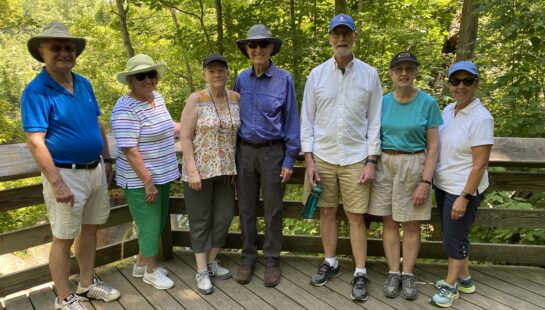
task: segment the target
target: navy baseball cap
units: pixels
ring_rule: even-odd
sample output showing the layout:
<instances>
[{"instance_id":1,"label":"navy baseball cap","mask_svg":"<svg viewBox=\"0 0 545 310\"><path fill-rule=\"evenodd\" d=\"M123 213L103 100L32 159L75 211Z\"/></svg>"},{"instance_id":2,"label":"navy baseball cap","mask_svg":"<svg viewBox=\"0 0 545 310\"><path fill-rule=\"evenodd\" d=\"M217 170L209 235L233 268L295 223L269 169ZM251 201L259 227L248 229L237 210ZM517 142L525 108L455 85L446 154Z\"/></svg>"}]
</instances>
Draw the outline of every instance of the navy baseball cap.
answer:
<instances>
[{"instance_id":1,"label":"navy baseball cap","mask_svg":"<svg viewBox=\"0 0 545 310\"><path fill-rule=\"evenodd\" d=\"M214 53L207 56L203 61L203 69L208 65L213 62L219 62L223 64L224 66L228 68L228 66L226 58L222 55Z\"/></svg>"},{"instance_id":2,"label":"navy baseball cap","mask_svg":"<svg viewBox=\"0 0 545 310\"><path fill-rule=\"evenodd\" d=\"M409 52L404 51L404 52L397 53L392 59L389 66L390 69L397 65L398 64L405 61L414 63L417 67L420 65L415 55Z\"/></svg>"},{"instance_id":3,"label":"navy baseball cap","mask_svg":"<svg viewBox=\"0 0 545 310\"><path fill-rule=\"evenodd\" d=\"M354 31L356 30L356 26L354 21L352 17L346 14L339 14L335 16L331 20L328 32L330 32L335 28L339 26L345 26Z\"/></svg>"},{"instance_id":4,"label":"navy baseball cap","mask_svg":"<svg viewBox=\"0 0 545 310\"><path fill-rule=\"evenodd\" d=\"M466 71L477 78L479 75L478 70L476 66L473 62L469 61L461 61L454 64L449 68L448 72L448 76L449 78L455 73L459 71Z\"/></svg>"}]
</instances>

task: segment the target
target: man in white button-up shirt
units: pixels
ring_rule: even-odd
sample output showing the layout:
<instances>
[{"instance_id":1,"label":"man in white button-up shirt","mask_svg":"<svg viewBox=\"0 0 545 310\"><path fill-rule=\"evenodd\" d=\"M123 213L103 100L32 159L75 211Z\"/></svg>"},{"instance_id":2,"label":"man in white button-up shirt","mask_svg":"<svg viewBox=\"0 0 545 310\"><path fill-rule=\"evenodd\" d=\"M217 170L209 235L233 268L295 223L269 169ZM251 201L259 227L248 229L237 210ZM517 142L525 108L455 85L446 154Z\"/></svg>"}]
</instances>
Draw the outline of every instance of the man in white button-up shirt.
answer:
<instances>
[{"instance_id":1,"label":"man in white button-up shirt","mask_svg":"<svg viewBox=\"0 0 545 310\"><path fill-rule=\"evenodd\" d=\"M354 20L346 14L340 14L332 18L329 29L329 41L335 56L313 69L306 83L301 113L301 146L304 153L307 167L305 182L305 198L313 185L319 184L323 190L317 205L320 209L320 232L324 248L325 260L311 279L311 284L318 286L324 285L328 279L338 275L340 271L336 257L337 233L336 215L339 201L338 194L340 189L344 209L350 225L350 239L356 267L351 298L362 301L368 298L366 283L367 279L365 265L367 250L366 228L363 215L368 209L369 191L370 183L374 179L376 159L380 152L380 128L382 89L377 70L354 57L352 49L357 36Z\"/></svg>"}]
</instances>

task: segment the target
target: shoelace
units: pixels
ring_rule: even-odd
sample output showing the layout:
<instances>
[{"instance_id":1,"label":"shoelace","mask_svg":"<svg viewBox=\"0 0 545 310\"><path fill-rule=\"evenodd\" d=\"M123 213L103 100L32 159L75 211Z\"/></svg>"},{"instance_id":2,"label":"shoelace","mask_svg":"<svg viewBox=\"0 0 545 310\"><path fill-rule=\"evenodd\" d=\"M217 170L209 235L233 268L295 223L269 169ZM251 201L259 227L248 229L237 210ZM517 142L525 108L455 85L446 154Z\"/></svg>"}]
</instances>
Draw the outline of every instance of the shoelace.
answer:
<instances>
[{"instance_id":1,"label":"shoelace","mask_svg":"<svg viewBox=\"0 0 545 310\"><path fill-rule=\"evenodd\" d=\"M326 262L322 262L319 267L318 274L323 275L327 273L333 267L329 266Z\"/></svg>"},{"instance_id":2,"label":"shoelace","mask_svg":"<svg viewBox=\"0 0 545 310\"><path fill-rule=\"evenodd\" d=\"M68 304L70 308L70 309L79 310L84 310L86 309L77 297L75 298L74 298L66 304Z\"/></svg>"},{"instance_id":3,"label":"shoelace","mask_svg":"<svg viewBox=\"0 0 545 310\"><path fill-rule=\"evenodd\" d=\"M88 296L96 298L100 298L105 296L109 294L112 290L112 288L103 282L95 279L94 284L90 286L87 292Z\"/></svg>"},{"instance_id":4,"label":"shoelace","mask_svg":"<svg viewBox=\"0 0 545 310\"><path fill-rule=\"evenodd\" d=\"M362 275L357 275L359 276L354 277L353 281L352 281L356 288L361 289L363 289L365 286L367 281L366 277Z\"/></svg>"},{"instance_id":5,"label":"shoelace","mask_svg":"<svg viewBox=\"0 0 545 310\"><path fill-rule=\"evenodd\" d=\"M399 281L399 275L395 274L389 274L388 278L387 279L387 285L391 286L398 285Z\"/></svg>"},{"instance_id":6,"label":"shoelace","mask_svg":"<svg viewBox=\"0 0 545 310\"><path fill-rule=\"evenodd\" d=\"M200 285L204 285L205 287L209 287L211 284L210 278L207 275L209 274L205 273L198 273L197 276L197 281L198 281Z\"/></svg>"},{"instance_id":7,"label":"shoelace","mask_svg":"<svg viewBox=\"0 0 545 310\"><path fill-rule=\"evenodd\" d=\"M439 289L439 290L438 294L442 297L446 297L449 298L451 297L449 296L455 294L452 291L445 287L442 287L443 288Z\"/></svg>"},{"instance_id":8,"label":"shoelace","mask_svg":"<svg viewBox=\"0 0 545 310\"><path fill-rule=\"evenodd\" d=\"M405 287L409 287L411 288L415 287L415 280L414 276L405 276L401 278Z\"/></svg>"}]
</instances>

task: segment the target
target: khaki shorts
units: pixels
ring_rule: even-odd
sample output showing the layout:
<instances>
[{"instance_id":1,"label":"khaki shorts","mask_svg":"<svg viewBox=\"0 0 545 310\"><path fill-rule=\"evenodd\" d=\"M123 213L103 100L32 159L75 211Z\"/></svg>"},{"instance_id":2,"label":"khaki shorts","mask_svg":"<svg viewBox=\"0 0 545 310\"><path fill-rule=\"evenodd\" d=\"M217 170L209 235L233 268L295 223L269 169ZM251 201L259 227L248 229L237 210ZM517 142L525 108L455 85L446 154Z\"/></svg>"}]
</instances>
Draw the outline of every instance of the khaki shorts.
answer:
<instances>
[{"instance_id":1,"label":"khaki shorts","mask_svg":"<svg viewBox=\"0 0 545 310\"><path fill-rule=\"evenodd\" d=\"M318 201L317 207L338 207L339 201L339 190L341 194L344 210L353 213L360 214L367 213L368 209L369 195L370 187L368 183L364 185L357 182L358 178L365 166L365 161L361 161L357 163L345 166L336 165L328 163L314 156L314 160L318 170L321 181L320 184L322 188L322 192ZM305 174L304 193L304 201L313 188Z\"/></svg>"},{"instance_id":2,"label":"khaki shorts","mask_svg":"<svg viewBox=\"0 0 545 310\"><path fill-rule=\"evenodd\" d=\"M369 214L380 216L387 216L392 215L393 220L397 222L402 222L428 220L431 218L431 208L432 204L431 193L431 187L426 200L423 205L417 208L413 207L412 197L413 193L422 177L426 155L425 153L413 154L403 154L391 155L383 153L378 161L376 172L376 178L371 187L371 194L369 210Z\"/></svg>"},{"instance_id":3,"label":"khaki shorts","mask_svg":"<svg viewBox=\"0 0 545 310\"><path fill-rule=\"evenodd\" d=\"M75 239L80 233L82 224L88 224L97 225L104 224L108 219L110 208L106 177L103 166L104 165L100 164L94 169L79 169L57 168L66 185L70 188L74 196L74 204L72 208L68 203L58 203L55 198L52 185L43 174L41 176L43 187L44 200L47 207L47 212L52 231L53 236L58 239Z\"/></svg>"}]
</instances>

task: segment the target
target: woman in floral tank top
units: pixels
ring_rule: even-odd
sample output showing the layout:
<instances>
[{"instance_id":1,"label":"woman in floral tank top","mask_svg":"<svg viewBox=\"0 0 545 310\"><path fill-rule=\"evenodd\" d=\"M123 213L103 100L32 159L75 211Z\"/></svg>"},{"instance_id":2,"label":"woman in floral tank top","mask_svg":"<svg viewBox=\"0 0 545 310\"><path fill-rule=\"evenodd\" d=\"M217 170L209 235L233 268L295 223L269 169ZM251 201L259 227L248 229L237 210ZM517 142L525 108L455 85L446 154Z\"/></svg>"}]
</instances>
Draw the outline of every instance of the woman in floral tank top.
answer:
<instances>
[{"instance_id":1,"label":"woman in floral tank top","mask_svg":"<svg viewBox=\"0 0 545 310\"><path fill-rule=\"evenodd\" d=\"M209 294L213 292L210 276L222 279L230 278L230 271L218 265L216 257L224 243L234 214L235 200L234 176L236 175L235 154L237 132L240 126L239 107L239 93L225 89L229 73L226 59L220 54L211 54L203 60L203 77L207 84L206 89L192 93L188 98L181 117L181 142L183 155L182 178L189 222L192 248L196 258L197 266L196 280L199 291L203 294Z\"/></svg>"}]
</instances>

